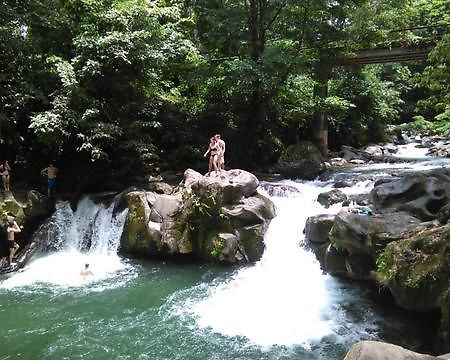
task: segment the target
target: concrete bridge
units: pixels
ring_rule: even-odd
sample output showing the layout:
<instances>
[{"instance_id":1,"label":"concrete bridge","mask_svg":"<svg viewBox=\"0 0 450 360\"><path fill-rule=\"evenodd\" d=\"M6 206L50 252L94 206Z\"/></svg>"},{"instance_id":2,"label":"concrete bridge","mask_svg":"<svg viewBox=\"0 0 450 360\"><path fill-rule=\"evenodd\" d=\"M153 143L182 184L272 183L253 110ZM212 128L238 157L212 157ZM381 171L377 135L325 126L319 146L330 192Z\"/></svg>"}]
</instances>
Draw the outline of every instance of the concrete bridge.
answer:
<instances>
[{"instance_id":1,"label":"concrete bridge","mask_svg":"<svg viewBox=\"0 0 450 360\"><path fill-rule=\"evenodd\" d=\"M425 60L432 49L434 48L435 44L419 47L404 47L382 48L360 51L353 56L345 58L338 59L332 64L337 65L359 65L374 64L395 62L416 61L421 61Z\"/></svg>"},{"instance_id":2,"label":"concrete bridge","mask_svg":"<svg viewBox=\"0 0 450 360\"><path fill-rule=\"evenodd\" d=\"M314 76L316 83L314 87L314 96L324 99L328 96L328 81L334 66L362 65L394 62L417 61L424 61L442 35L448 33L450 28L450 24L443 25L425 26L391 31L391 34L410 32L420 32L419 36L422 40L422 44L415 46L403 46L399 44L387 47L382 47L374 49L358 51L353 56L337 58L332 61L317 62L315 67ZM313 115L312 127L313 133L313 141L324 156L328 153L328 124L326 114L321 110L317 110ZM423 36L423 32L426 32L427 36Z\"/></svg>"}]
</instances>

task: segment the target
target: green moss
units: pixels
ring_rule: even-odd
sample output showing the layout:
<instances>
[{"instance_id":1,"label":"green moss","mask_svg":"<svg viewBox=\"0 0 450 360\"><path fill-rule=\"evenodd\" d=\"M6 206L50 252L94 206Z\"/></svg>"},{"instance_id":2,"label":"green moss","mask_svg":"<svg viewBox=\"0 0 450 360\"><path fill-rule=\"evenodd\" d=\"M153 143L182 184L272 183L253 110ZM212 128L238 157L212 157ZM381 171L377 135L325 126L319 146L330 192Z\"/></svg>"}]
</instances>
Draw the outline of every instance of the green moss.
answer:
<instances>
[{"instance_id":1,"label":"green moss","mask_svg":"<svg viewBox=\"0 0 450 360\"><path fill-rule=\"evenodd\" d=\"M427 301L430 305L437 303L442 292L448 288L448 280L450 276L450 228L447 226L426 230L417 234L410 238L393 242L387 245L385 249L379 254L376 261L377 267L376 279L383 285L389 287L401 300L401 302L405 302L414 307L413 301L419 301L426 306Z\"/></svg>"},{"instance_id":2,"label":"green moss","mask_svg":"<svg viewBox=\"0 0 450 360\"><path fill-rule=\"evenodd\" d=\"M126 226L128 235L128 243L130 250L142 249L147 250L149 247L149 239L148 232L146 226L146 221L145 210L143 205L139 196L134 194L130 194L128 198L129 209L126 222Z\"/></svg>"},{"instance_id":3,"label":"green moss","mask_svg":"<svg viewBox=\"0 0 450 360\"><path fill-rule=\"evenodd\" d=\"M217 260L222 253L225 248L226 244L226 242L224 239L220 238L216 238L213 242L213 248L210 253L211 257L216 258Z\"/></svg>"},{"instance_id":4,"label":"green moss","mask_svg":"<svg viewBox=\"0 0 450 360\"><path fill-rule=\"evenodd\" d=\"M183 192L183 207L179 213L175 215L175 227L183 236L185 246L201 257L208 259L219 250L215 244L215 239L218 233L227 231L232 228L228 217L221 210L222 203L218 189L212 188L199 195L187 191Z\"/></svg>"}]
</instances>

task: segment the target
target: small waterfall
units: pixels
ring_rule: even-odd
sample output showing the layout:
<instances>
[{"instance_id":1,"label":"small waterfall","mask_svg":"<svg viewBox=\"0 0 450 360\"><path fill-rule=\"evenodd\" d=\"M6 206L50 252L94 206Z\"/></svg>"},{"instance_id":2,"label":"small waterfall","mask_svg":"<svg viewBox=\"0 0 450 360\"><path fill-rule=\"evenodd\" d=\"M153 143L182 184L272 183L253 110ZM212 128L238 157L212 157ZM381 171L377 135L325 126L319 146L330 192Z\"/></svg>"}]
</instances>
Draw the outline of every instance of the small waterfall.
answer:
<instances>
[{"instance_id":1,"label":"small waterfall","mask_svg":"<svg viewBox=\"0 0 450 360\"><path fill-rule=\"evenodd\" d=\"M105 279L126 268L126 266L117 254L127 210L118 213L114 213L115 201L108 205L94 203L90 198L86 197L79 202L76 212L72 210L69 203L61 201L56 204L56 211L44 226L46 230L47 241L50 251L39 255L28 264L22 272L16 274L2 283L2 287L14 287L31 285L37 283L48 283L63 286L80 286L84 284ZM90 268L94 275L87 277L80 276L80 271L86 263L90 263Z\"/></svg>"}]
</instances>

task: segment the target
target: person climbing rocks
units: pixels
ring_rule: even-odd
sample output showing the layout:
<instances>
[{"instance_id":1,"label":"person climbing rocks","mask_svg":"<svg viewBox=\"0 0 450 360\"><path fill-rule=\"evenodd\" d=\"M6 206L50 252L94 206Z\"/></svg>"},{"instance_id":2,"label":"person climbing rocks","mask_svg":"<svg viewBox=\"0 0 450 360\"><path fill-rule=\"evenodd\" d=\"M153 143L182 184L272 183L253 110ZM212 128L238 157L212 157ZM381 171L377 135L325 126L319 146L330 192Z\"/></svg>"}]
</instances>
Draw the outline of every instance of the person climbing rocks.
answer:
<instances>
[{"instance_id":1,"label":"person climbing rocks","mask_svg":"<svg viewBox=\"0 0 450 360\"><path fill-rule=\"evenodd\" d=\"M50 163L48 167L44 168L41 172L41 175L47 176L48 192L48 196L50 197L55 195L55 189L57 181L57 175L59 171L58 168L55 167L53 163Z\"/></svg>"},{"instance_id":2,"label":"person climbing rocks","mask_svg":"<svg viewBox=\"0 0 450 360\"><path fill-rule=\"evenodd\" d=\"M15 234L21 232L21 228L17 225L16 221L12 220L8 220L7 233L7 237L9 244L9 259L8 263L10 267L13 267L17 264L13 262L14 258L16 254L20 247L19 246L15 240Z\"/></svg>"}]
</instances>

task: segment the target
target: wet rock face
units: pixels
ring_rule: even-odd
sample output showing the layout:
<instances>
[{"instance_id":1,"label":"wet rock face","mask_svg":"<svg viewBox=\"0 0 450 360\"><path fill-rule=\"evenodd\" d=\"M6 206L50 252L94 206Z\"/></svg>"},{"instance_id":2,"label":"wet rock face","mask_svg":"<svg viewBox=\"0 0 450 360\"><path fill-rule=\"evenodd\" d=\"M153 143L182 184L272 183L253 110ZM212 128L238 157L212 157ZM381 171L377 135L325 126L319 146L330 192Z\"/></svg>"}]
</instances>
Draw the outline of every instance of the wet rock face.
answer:
<instances>
[{"instance_id":1,"label":"wet rock face","mask_svg":"<svg viewBox=\"0 0 450 360\"><path fill-rule=\"evenodd\" d=\"M370 194L370 199L377 211L382 212L407 211L417 217L424 221L436 219L442 207L448 203L450 198L450 172L444 169L432 172L428 175L412 175L385 183L380 184L374 188Z\"/></svg>"},{"instance_id":2,"label":"wet rock face","mask_svg":"<svg viewBox=\"0 0 450 360\"><path fill-rule=\"evenodd\" d=\"M283 153L279 159L276 168L283 176L290 178L297 178L311 180L315 178L320 174L325 171L324 160L320 152L312 142L305 141L294 145L289 146Z\"/></svg>"},{"instance_id":3,"label":"wet rock face","mask_svg":"<svg viewBox=\"0 0 450 360\"><path fill-rule=\"evenodd\" d=\"M188 168L185 173L183 181L171 195L140 191L129 192L125 197L129 209L121 242L123 251L133 254L161 257L172 256L189 256L202 261L216 261L226 263L233 263L241 261L256 261L261 257L264 249L263 237L271 220L275 215L275 209L271 200L256 192L259 182L253 174L237 169L204 176Z\"/></svg>"}]
</instances>

